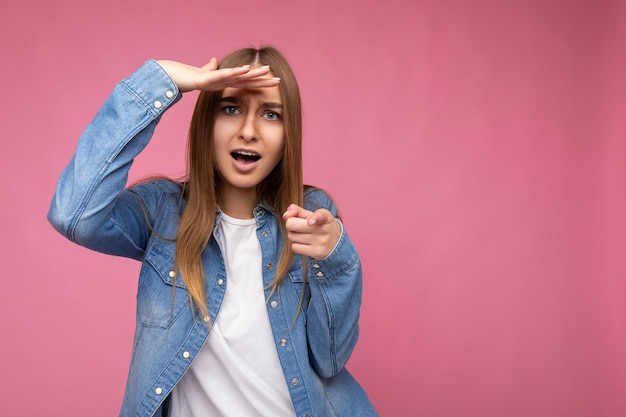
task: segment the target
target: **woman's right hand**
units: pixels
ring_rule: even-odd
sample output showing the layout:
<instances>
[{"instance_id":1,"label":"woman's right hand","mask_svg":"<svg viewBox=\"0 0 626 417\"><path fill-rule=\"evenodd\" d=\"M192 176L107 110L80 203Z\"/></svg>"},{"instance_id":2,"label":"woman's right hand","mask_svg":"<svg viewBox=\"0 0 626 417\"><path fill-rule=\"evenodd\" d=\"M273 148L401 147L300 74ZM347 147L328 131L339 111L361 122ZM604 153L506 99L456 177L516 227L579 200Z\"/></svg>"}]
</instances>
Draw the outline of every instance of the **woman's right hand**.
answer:
<instances>
[{"instance_id":1,"label":"woman's right hand","mask_svg":"<svg viewBox=\"0 0 626 417\"><path fill-rule=\"evenodd\" d=\"M227 87L248 88L274 87L280 83L280 78L274 77L270 74L271 69L267 66L252 68L248 65L240 67L217 69L218 63L216 58L212 58L209 63L201 67L196 67L184 64L179 62L167 60L161 60L157 61L177 85L181 93L195 90L218 91Z\"/></svg>"}]
</instances>

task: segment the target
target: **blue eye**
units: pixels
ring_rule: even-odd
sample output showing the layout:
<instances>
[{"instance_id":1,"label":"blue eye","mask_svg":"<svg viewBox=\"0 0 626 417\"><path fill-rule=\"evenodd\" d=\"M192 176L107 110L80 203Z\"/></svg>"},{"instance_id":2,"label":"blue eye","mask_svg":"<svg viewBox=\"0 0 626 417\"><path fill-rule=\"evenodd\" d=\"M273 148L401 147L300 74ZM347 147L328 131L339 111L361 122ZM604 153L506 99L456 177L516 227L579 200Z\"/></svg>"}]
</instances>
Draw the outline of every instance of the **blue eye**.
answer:
<instances>
[{"instance_id":1,"label":"blue eye","mask_svg":"<svg viewBox=\"0 0 626 417\"><path fill-rule=\"evenodd\" d=\"M275 112L271 111L268 112L264 114L264 116L266 119L272 121L281 119L281 115Z\"/></svg>"},{"instance_id":2,"label":"blue eye","mask_svg":"<svg viewBox=\"0 0 626 417\"><path fill-rule=\"evenodd\" d=\"M224 106L222 109L223 112L229 115L234 115L239 114L239 109L235 106Z\"/></svg>"}]
</instances>

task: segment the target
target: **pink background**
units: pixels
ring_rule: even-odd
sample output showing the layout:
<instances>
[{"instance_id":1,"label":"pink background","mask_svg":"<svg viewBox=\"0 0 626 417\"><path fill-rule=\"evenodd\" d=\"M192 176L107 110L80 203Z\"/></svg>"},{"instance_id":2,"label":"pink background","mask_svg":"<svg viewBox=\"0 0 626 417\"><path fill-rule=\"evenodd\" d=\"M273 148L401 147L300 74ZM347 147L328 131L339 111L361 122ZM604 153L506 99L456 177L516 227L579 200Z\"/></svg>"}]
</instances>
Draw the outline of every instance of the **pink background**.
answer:
<instances>
[{"instance_id":1,"label":"pink background","mask_svg":"<svg viewBox=\"0 0 626 417\"><path fill-rule=\"evenodd\" d=\"M244 45L275 44L289 57L301 83L305 114L305 180L328 190L337 200L364 261L365 278L360 341L349 365L383 416L469 417L524 416L577 417L626 417L626 3L619 1L439 1L435 0L337 1L206 1L116 0L104 1L3 1L0 9L2 97L1 183L2 283L0 291L0 414L8 416L110 416L118 414L129 360L134 322L134 297L139 263L93 253L67 242L48 225L45 216L58 174L71 157L77 138L116 83L148 58L175 59L198 65ZM153 141L132 170L133 180L157 172L175 176L182 173L185 136L194 99L192 94L166 115Z\"/></svg>"}]
</instances>

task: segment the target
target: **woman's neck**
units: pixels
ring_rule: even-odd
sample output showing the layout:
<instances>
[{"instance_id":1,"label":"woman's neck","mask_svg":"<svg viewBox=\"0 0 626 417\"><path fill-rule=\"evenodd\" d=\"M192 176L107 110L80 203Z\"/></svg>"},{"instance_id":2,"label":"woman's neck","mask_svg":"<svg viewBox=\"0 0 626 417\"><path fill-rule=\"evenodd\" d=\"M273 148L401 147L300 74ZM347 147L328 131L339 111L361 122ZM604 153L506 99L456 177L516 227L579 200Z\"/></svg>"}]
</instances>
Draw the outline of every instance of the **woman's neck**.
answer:
<instances>
[{"instance_id":1,"label":"woman's neck","mask_svg":"<svg viewBox=\"0 0 626 417\"><path fill-rule=\"evenodd\" d=\"M227 187L221 190L218 199L218 204L221 210L228 215L234 218L241 219L249 219L253 218L253 211L259 202L256 191L255 189L244 189L231 187Z\"/></svg>"}]
</instances>

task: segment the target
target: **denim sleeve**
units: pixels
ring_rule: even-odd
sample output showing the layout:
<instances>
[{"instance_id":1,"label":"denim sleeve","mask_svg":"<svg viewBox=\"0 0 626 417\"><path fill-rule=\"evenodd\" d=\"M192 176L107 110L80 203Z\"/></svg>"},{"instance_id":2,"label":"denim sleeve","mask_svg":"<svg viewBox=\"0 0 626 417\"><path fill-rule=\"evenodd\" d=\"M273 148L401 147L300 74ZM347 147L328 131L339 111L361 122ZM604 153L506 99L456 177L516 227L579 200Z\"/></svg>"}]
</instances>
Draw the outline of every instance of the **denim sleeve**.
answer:
<instances>
[{"instance_id":1,"label":"denim sleeve","mask_svg":"<svg viewBox=\"0 0 626 417\"><path fill-rule=\"evenodd\" d=\"M147 61L138 70L118 84L81 136L74 155L60 176L47 217L54 228L69 239L81 245L101 252L138 259L142 257L150 230L146 220L146 206L158 200L158 190L153 186L155 195L146 194L143 202L136 192L125 191L129 170L135 156L141 152L148 143L163 112L181 98L179 90L164 70L154 61Z\"/></svg>"},{"instance_id":2,"label":"denim sleeve","mask_svg":"<svg viewBox=\"0 0 626 417\"><path fill-rule=\"evenodd\" d=\"M362 267L357 251L341 223L341 236L333 251L325 258L321 260L308 259L307 271L311 296L307 312L307 334L311 356L311 365L320 376L327 378L334 376L344 368L356 344L359 333L358 324L362 294ZM326 207L337 217L337 210L333 202L322 192L318 190L308 196L309 203L308 210L314 210L321 207Z\"/></svg>"}]
</instances>

